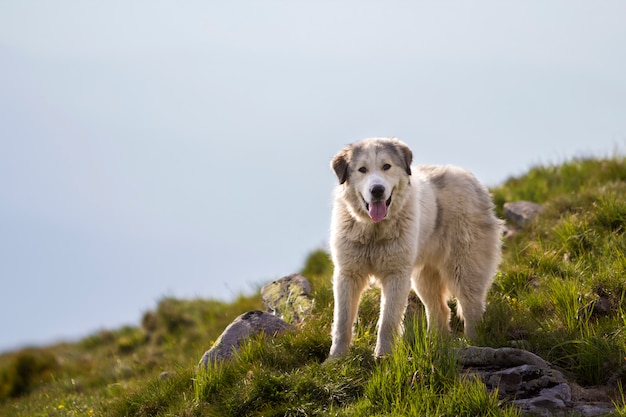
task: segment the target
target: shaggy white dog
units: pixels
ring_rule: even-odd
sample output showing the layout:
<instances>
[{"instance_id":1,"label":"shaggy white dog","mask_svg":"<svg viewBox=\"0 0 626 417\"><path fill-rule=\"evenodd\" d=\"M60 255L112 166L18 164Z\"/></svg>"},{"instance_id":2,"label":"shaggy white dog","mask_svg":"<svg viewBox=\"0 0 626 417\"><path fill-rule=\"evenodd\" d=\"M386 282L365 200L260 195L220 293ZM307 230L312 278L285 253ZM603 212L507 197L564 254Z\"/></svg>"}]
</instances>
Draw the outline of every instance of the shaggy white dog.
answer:
<instances>
[{"instance_id":1,"label":"shaggy white dog","mask_svg":"<svg viewBox=\"0 0 626 417\"><path fill-rule=\"evenodd\" d=\"M412 152L407 145L397 139L372 138L349 145L334 157L331 165L340 183L335 191L330 240L332 258L335 266L333 282L335 303L330 358L344 355L350 346L360 298L371 277L377 279L382 287L381 307L375 357L383 356L391 351L394 337L402 333L402 322L411 285L425 305L429 329L449 330L450 311L446 301L452 296L457 299L457 314L464 319L464 329L468 337L475 337L475 327L485 309L486 296L501 258L501 221L496 218L489 193L469 171L451 166L412 166Z\"/></svg>"}]
</instances>

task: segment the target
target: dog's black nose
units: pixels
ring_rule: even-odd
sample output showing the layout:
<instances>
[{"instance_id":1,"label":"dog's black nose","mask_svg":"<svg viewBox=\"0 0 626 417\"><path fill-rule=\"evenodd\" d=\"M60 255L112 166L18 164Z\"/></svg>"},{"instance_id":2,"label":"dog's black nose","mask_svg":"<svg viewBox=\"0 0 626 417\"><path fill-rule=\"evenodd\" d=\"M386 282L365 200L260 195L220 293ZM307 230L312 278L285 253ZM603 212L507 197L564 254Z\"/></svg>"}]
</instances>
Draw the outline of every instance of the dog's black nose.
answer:
<instances>
[{"instance_id":1,"label":"dog's black nose","mask_svg":"<svg viewBox=\"0 0 626 417\"><path fill-rule=\"evenodd\" d=\"M378 199L382 199L384 195L385 190L384 186L380 185L374 185L371 189L371 191L370 191L373 198Z\"/></svg>"}]
</instances>

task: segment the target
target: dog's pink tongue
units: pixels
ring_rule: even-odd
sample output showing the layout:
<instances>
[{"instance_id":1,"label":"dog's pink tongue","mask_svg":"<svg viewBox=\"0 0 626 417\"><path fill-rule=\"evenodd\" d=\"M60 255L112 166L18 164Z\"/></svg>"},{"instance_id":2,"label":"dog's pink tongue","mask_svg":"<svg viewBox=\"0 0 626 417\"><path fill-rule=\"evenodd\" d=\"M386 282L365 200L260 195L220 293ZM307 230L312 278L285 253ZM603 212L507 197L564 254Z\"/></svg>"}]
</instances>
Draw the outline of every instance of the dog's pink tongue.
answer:
<instances>
[{"instance_id":1,"label":"dog's pink tongue","mask_svg":"<svg viewBox=\"0 0 626 417\"><path fill-rule=\"evenodd\" d=\"M369 213L371 218L374 222L378 222L384 219L387 213L387 207L385 201L376 202L370 203L369 208Z\"/></svg>"}]
</instances>

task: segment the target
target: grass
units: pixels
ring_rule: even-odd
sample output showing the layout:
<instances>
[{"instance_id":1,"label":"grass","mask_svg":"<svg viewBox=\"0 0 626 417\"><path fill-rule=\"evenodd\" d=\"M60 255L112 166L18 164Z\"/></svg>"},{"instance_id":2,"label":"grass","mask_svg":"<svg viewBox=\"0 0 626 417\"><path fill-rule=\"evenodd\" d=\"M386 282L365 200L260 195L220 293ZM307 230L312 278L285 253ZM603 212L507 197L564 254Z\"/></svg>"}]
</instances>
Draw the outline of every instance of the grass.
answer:
<instances>
[{"instance_id":1,"label":"grass","mask_svg":"<svg viewBox=\"0 0 626 417\"><path fill-rule=\"evenodd\" d=\"M375 369L366 386L364 395L354 408L360 411L353 415L399 415L475 416L479 415L502 416L518 415L515 409L500 406L496 392L488 393L484 385L477 379L465 379L461 378L453 348L460 346L461 340L434 334L427 338L424 316L407 319L407 333L401 342L397 344L391 357L384 359Z\"/></svg>"},{"instance_id":2,"label":"grass","mask_svg":"<svg viewBox=\"0 0 626 417\"><path fill-rule=\"evenodd\" d=\"M312 281L316 304L312 314L298 330L277 338L259 337L251 339L233 361L199 371L196 366L202 354L236 316L250 310L263 308L260 296L242 296L230 303L207 300L179 300L165 297L154 310L145 314L139 326L101 331L75 343L25 349L0 355L0 416L208 416L385 416L389 415L486 416L515 416L518 412L499 403L496 393L489 393L478 380L462 377L454 359L454 349L469 343L456 332L449 337L426 337L422 309L406 318L406 331L390 356L378 362L373 359L379 299L378 290L367 291L362 300L354 344L346 358L325 364L330 344L332 313L331 263L323 249L312 252L301 272ZM616 157L608 159L576 159L557 166L538 166L492 190L498 213L502 214L504 202L525 199L545 206L539 218L505 242L503 261L488 297L488 308L473 344L496 347L522 345L562 369L568 378L584 386L604 386L617 404L615 415L626 416L623 388L626 378L626 159Z\"/></svg>"},{"instance_id":3,"label":"grass","mask_svg":"<svg viewBox=\"0 0 626 417\"><path fill-rule=\"evenodd\" d=\"M507 198L534 198L546 207L539 220L506 245L504 264L489 299L499 307L487 312L487 322L496 321L491 315L503 310L513 314L506 324L498 323L502 332L499 343L489 334L484 334L482 340L484 344L501 344L507 340L518 338L529 339L533 351L570 372L577 381L584 385L596 385L623 380L626 351L624 329L626 258L626 199L626 170L623 159L605 160L577 160L559 167L537 168L528 173L527 179L535 179L539 186L537 190L532 190L527 180L513 179L494 191L496 200L502 201ZM611 306L609 311L600 313L594 307L601 297ZM524 184L519 190L511 186Z\"/></svg>"}]
</instances>

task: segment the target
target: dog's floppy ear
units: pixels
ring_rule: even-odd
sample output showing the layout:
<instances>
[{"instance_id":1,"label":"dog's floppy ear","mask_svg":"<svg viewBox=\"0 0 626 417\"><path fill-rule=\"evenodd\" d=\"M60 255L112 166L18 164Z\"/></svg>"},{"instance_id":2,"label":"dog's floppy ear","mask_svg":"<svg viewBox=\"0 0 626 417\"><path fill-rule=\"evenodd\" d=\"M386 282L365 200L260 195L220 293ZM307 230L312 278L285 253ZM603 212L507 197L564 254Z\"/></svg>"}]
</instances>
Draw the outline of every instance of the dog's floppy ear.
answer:
<instances>
[{"instance_id":1,"label":"dog's floppy ear","mask_svg":"<svg viewBox=\"0 0 626 417\"><path fill-rule=\"evenodd\" d=\"M334 156L331 162L331 167L334 171L338 179L340 184L344 184L348 178L348 172L350 155L352 150L350 146L347 146Z\"/></svg>"},{"instance_id":2,"label":"dog's floppy ear","mask_svg":"<svg viewBox=\"0 0 626 417\"><path fill-rule=\"evenodd\" d=\"M408 175L411 175L411 167L413 156L411 149L405 144L399 141L398 140L397 146L400 152L404 159L405 165L405 170Z\"/></svg>"}]
</instances>

